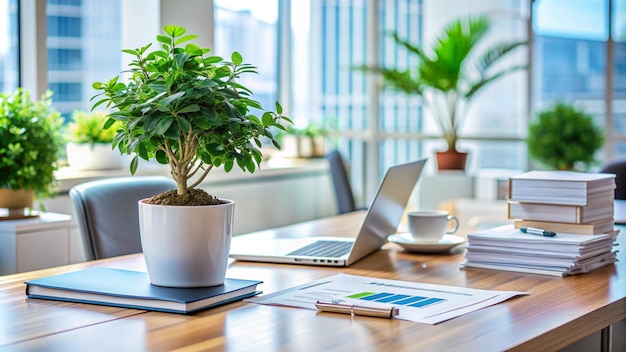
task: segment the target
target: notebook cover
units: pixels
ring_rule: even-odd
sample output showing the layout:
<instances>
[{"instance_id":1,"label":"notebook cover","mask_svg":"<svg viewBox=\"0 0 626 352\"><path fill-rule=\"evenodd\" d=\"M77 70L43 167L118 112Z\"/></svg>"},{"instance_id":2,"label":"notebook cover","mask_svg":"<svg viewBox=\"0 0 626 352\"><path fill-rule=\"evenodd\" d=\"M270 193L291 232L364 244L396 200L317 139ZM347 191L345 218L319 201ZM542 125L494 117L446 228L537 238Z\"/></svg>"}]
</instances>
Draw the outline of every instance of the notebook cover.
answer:
<instances>
[{"instance_id":1,"label":"notebook cover","mask_svg":"<svg viewBox=\"0 0 626 352\"><path fill-rule=\"evenodd\" d=\"M94 267L72 272L32 280L25 282L27 297L106 305L181 313L190 313L252 296L258 293L255 286L262 281L227 278L223 285L209 287L189 288L171 288L152 285L146 273L112 268L99 268ZM45 295L32 294L30 288L34 286L55 290ZM188 309L187 305L199 301L207 301L196 309ZM159 308L161 302L170 302L174 304L167 303L171 308ZM69 291L73 297L69 298L62 296ZM85 294L85 299L80 298L81 294ZM55 295L55 291L62 294Z\"/></svg>"}]
</instances>

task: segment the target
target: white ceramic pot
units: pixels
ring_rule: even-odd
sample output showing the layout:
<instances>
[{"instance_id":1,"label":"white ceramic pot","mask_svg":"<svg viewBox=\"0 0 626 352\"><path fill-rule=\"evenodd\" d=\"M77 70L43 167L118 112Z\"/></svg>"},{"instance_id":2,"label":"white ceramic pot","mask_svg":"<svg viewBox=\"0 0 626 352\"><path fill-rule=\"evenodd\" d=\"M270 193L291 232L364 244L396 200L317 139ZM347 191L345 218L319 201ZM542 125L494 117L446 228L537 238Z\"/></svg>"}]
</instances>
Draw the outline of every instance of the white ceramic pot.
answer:
<instances>
[{"instance_id":1,"label":"white ceramic pot","mask_svg":"<svg viewBox=\"0 0 626 352\"><path fill-rule=\"evenodd\" d=\"M139 200L139 213L141 241L149 278L152 284L167 287L201 287L221 285L224 281L228 262L232 230L234 211L234 204L232 200L221 199L224 204L204 206L174 206L152 205Z\"/></svg>"},{"instance_id":2,"label":"white ceramic pot","mask_svg":"<svg viewBox=\"0 0 626 352\"><path fill-rule=\"evenodd\" d=\"M74 143L66 143L66 153L69 166L77 170L90 170L113 169L117 169L122 167L122 159L120 153L117 149L112 149L111 144L107 143L86 144Z\"/></svg>"}]
</instances>

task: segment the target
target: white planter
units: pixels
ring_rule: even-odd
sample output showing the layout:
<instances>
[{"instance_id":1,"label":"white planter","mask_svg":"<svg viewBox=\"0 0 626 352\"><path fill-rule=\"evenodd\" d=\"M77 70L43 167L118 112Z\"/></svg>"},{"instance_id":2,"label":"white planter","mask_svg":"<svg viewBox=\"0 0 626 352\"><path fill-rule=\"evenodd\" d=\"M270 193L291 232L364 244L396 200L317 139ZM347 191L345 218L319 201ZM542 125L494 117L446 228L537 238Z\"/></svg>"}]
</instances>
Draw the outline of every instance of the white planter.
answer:
<instances>
[{"instance_id":1,"label":"white planter","mask_svg":"<svg viewBox=\"0 0 626 352\"><path fill-rule=\"evenodd\" d=\"M174 206L152 205L139 200L139 212L141 243L147 267L148 275L152 284L167 287L200 287L220 285L224 282L231 240L234 210L234 201L222 199L223 204L204 206Z\"/></svg>"},{"instance_id":2,"label":"white planter","mask_svg":"<svg viewBox=\"0 0 626 352\"><path fill-rule=\"evenodd\" d=\"M117 169L122 167L122 159L120 153L117 149L112 149L111 144L107 143L85 144L71 143L67 143L66 148L67 159L69 166L77 170L90 170L113 169Z\"/></svg>"}]
</instances>

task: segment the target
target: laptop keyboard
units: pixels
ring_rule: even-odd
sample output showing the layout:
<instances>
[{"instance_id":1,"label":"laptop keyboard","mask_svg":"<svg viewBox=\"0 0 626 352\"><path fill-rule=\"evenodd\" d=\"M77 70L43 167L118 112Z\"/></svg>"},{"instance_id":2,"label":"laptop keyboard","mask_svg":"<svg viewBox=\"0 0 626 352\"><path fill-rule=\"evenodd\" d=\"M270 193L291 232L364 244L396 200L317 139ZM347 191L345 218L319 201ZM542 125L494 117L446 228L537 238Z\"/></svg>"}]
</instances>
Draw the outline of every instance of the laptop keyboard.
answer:
<instances>
[{"instance_id":1,"label":"laptop keyboard","mask_svg":"<svg viewBox=\"0 0 626 352\"><path fill-rule=\"evenodd\" d=\"M288 254L292 256L303 256L320 257L337 258L342 256L348 253L352 249L353 242L339 241L317 241L313 243L298 249Z\"/></svg>"}]
</instances>

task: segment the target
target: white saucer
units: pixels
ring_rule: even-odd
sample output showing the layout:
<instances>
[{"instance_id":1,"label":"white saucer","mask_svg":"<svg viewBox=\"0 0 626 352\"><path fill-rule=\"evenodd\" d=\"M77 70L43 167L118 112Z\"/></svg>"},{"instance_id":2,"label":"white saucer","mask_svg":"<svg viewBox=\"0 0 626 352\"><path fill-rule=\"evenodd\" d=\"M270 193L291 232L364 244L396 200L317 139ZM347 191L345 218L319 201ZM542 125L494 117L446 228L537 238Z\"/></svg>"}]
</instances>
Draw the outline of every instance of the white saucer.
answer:
<instances>
[{"instance_id":1,"label":"white saucer","mask_svg":"<svg viewBox=\"0 0 626 352\"><path fill-rule=\"evenodd\" d=\"M397 234L388 235L388 240L399 245L409 252L434 253L439 253L446 252L459 245L465 242L465 237L454 235L444 235L443 238L436 242L415 240L409 233L399 233Z\"/></svg>"}]
</instances>

